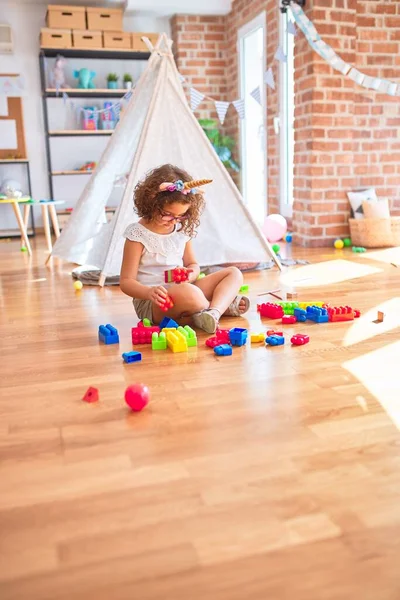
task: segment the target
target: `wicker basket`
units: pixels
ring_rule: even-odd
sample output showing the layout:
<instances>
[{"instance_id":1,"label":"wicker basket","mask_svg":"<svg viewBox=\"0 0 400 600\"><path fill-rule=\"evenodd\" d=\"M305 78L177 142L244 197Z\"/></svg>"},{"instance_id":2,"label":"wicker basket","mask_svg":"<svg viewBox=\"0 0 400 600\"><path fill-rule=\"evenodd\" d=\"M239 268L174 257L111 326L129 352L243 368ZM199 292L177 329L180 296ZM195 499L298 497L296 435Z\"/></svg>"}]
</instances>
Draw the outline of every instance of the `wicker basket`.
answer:
<instances>
[{"instance_id":1,"label":"wicker basket","mask_svg":"<svg viewBox=\"0 0 400 600\"><path fill-rule=\"evenodd\" d=\"M369 248L376 248L400 246L400 217L392 217L389 219L377 219L373 218L355 219L349 219L350 232L353 245Z\"/></svg>"}]
</instances>

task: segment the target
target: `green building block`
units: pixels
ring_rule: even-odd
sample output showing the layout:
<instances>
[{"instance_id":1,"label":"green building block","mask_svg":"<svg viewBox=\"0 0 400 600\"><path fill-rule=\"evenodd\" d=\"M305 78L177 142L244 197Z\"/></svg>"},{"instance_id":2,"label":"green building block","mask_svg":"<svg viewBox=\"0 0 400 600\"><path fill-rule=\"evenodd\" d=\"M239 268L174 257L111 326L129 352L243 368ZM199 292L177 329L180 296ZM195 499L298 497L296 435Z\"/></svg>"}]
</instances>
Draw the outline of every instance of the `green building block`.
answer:
<instances>
[{"instance_id":1,"label":"green building block","mask_svg":"<svg viewBox=\"0 0 400 600\"><path fill-rule=\"evenodd\" d=\"M142 322L143 322L143 326L146 327L151 327L152 325L152 323L149 319L145 318L144 318Z\"/></svg>"},{"instance_id":2,"label":"green building block","mask_svg":"<svg viewBox=\"0 0 400 600\"><path fill-rule=\"evenodd\" d=\"M276 303L283 307L283 310L285 315L294 315L294 309L299 307L299 303L297 302L290 302L282 301Z\"/></svg>"},{"instance_id":3,"label":"green building block","mask_svg":"<svg viewBox=\"0 0 400 600\"><path fill-rule=\"evenodd\" d=\"M195 331L188 325L184 327L180 326L177 329L181 334L185 336L187 343L188 347L197 347L197 337Z\"/></svg>"},{"instance_id":4,"label":"green building block","mask_svg":"<svg viewBox=\"0 0 400 600\"><path fill-rule=\"evenodd\" d=\"M244 285L240 287L239 292L240 293L249 293L249 287L248 285Z\"/></svg>"},{"instance_id":5,"label":"green building block","mask_svg":"<svg viewBox=\"0 0 400 600\"><path fill-rule=\"evenodd\" d=\"M205 273L199 273L198 278L197 276L197 280L199 280L205 277L206 276Z\"/></svg>"},{"instance_id":6,"label":"green building block","mask_svg":"<svg viewBox=\"0 0 400 600\"><path fill-rule=\"evenodd\" d=\"M167 348L167 344L166 335L164 332L156 333L158 332L153 332L152 337L152 350L166 350Z\"/></svg>"}]
</instances>

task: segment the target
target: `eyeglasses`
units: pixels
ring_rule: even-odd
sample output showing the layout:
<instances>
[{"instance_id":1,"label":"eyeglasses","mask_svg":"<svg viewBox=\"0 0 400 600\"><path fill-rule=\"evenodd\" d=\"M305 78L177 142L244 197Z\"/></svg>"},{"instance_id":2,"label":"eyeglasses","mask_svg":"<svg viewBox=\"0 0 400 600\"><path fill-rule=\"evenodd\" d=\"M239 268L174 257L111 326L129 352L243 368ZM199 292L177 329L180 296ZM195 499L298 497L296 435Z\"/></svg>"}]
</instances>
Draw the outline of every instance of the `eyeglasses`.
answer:
<instances>
[{"instance_id":1,"label":"eyeglasses","mask_svg":"<svg viewBox=\"0 0 400 600\"><path fill-rule=\"evenodd\" d=\"M174 221L181 222L187 219L189 215L185 214L180 216L171 215L173 214L163 211L160 209L159 211L161 218L164 222L170 222Z\"/></svg>"}]
</instances>

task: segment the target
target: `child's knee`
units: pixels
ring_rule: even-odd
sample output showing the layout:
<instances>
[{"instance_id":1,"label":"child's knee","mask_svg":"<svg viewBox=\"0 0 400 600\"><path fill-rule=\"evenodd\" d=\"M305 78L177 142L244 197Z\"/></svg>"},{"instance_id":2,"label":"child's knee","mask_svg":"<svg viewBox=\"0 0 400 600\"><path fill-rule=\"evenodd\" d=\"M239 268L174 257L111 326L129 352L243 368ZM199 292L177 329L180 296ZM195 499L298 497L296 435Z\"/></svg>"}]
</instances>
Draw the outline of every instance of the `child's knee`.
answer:
<instances>
[{"instance_id":1,"label":"child's knee","mask_svg":"<svg viewBox=\"0 0 400 600\"><path fill-rule=\"evenodd\" d=\"M243 275L241 271L236 267L234 266L229 266L231 267L227 267L227 271L233 274L239 283L242 284L243 282Z\"/></svg>"},{"instance_id":2,"label":"child's knee","mask_svg":"<svg viewBox=\"0 0 400 600\"><path fill-rule=\"evenodd\" d=\"M197 287L191 284L185 283L174 285L174 290L170 289L171 295L175 303L181 307L182 312L192 314L206 309L209 305L208 301L201 290Z\"/></svg>"}]
</instances>

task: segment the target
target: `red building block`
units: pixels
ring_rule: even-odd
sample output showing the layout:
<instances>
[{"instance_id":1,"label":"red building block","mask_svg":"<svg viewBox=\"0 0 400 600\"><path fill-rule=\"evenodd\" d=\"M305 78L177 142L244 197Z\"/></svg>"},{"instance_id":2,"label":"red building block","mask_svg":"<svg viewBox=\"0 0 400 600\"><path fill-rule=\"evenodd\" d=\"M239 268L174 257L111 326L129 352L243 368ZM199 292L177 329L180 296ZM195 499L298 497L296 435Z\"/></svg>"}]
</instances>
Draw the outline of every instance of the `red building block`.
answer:
<instances>
[{"instance_id":1,"label":"red building block","mask_svg":"<svg viewBox=\"0 0 400 600\"><path fill-rule=\"evenodd\" d=\"M283 332L279 331L272 330L268 330L266 333L266 336L270 336L275 335L283 337Z\"/></svg>"},{"instance_id":2,"label":"red building block","mask_svg":"<svg viewBox=\"0 0 400 600\"><path fill-rule=\"evenodd\" d=\"M293 324L297 322L297 320L295 316L293 315L284 315L282 318L282 324Z\"/></svg>"},{"instance_id":3,"label":"red building block","mask_svg":"<svg viewBox=\"0 0 400 600\"><path fill-rule=\"evenodd\" d=\"M329 321L332 322L347 321L354 320L354 310L348 306L342 307L336 307L328 308L328 313Z\"/></svg>"},{"instance_id":4,"label":"red building block","mask_svg":"<svg viewBox=\"0 0 400 600\"><path fill-rule=\"evenodd\" d=\"M165 283L179 283L188 281L189 275L192 271L192 269L189 269L178 267L177 268L165 271L164 273L165 279Z\"/></svg>"},{"instance_id":5,"label":"red building block","mask_svg":"<svg viewBox=\"0 0 400 600\"><path fill-rule=\"evenodd\" d=\"M88 403L92 403L97 402L99 398L99 394L98 389L93 387L89 387L81 401L84 401Z\"/></svg>"},{"instance_id":6,"label":"red building block","mask_svg":"<svg viewBox=\"0 0 400 600\"><path fill-rule=\"evenodd\" d=\"M150 327L144 327L139 324L137 327L133 327L131 331L132 337L132 345L143 344L151 344L152 340L152 333L155 332L160 333L160 328L156 326Z\"/></svg>"},{"instance_id":7,"label":"red building block","mask_svg":"<svg viewBox=\"0 0 400 600\"><path fill-rule=\"evenodd\" d=\"M295 334L290 340L293 345L303 345L308 343L309 341L309 336L305 334Z\"/></svg>"},{"instance_id":8,"label":"red building block","mask_svg":"<svg viewBox=\"0 0 400 600\"><path fill-rule=\"evenodd\" d=\"M206 345L207 346L211 348L215 348L216 346L226 344L230 344L229 331L230 330L224 329L217 329L215 333L215 336L212 337L207 339L205 343Z\"/></svg>"},{"instance_id":9,"label":"red building block","mask_svg":"<svg viewBox=\"0 0 400 600\"><path fill-rule=\"evenodd\" d=\"M354 318L360 318L361 313L360 312L359 310L355 309L354 312Z\"/></svg>"},{"instance_id":10,"label":"red building block","mask_svg":"<svg viewBox=\"0 0 400 600\"><path fill-rule=\"evenodd\" d=\"M258 306L261 317L265 317L274 319L283 318L284 312L282 306L272 303L264 303Z\"/></svg>"},{"instance_id":11,"label":"red building block","mask_svg":"<svg viewBox=\"0 0 400 600\"><path fill-rule=\"evenodd\" d=\"M162 311L167 312L171 307L172 309L174 305L172 300L170 296L167 295L167 297L163 305L160 306L160 307Z\"/></svg>"}]
</instances>

